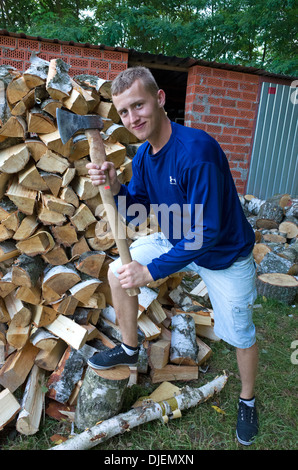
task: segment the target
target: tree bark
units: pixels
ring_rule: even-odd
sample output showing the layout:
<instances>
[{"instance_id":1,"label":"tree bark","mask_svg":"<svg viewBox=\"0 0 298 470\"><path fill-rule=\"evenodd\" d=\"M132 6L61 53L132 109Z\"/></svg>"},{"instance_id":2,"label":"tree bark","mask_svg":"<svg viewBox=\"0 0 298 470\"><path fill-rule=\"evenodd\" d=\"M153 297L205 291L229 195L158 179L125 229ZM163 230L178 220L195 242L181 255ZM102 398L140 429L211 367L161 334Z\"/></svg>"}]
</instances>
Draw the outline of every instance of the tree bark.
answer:
<instances>
[{"instance_id":1,"label":"tree bark","mask_svg":"<svg viewBox=\"0 0 298 470\"><path fill-rule=\"evenodd\" d=\"M160 402L162 403L146 402L141 406L133 409L125 413L120 414L100 423L57 446L48 450L86 450L96 446L116 435L122 433L142 424L169 416L170 418L173 414L173 405L167 401ZM201 387L196 389L187 386L182 390L181 394L175 397L175 402L177 409L184 410L192 407L204 402L215 394L221 391L225 385L227 380L227 376L225 374L216 378L212 381Z\"/></svg>"}]
</instances>

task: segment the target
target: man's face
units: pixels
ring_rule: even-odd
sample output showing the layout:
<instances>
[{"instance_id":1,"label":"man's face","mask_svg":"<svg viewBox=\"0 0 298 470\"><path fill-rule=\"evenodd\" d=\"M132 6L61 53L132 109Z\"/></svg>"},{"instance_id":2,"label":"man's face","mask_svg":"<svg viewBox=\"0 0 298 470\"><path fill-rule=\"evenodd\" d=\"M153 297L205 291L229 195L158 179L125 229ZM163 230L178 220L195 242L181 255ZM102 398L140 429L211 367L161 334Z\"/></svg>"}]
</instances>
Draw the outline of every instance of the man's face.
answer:
<instances>
[{"instance_id":1,"label":"man's face","mask_svg":"<svg viewBox=\"0 0 298 470\"><path fill-rule=\"evenodd\" d=\"M113 102L121 118L123 125L141 141L148 140L149 142L155 139L159 132L160 128L161 108L163 108L165 96L163 91L159 90L156 96L153 96L144 86L141 80L138 79L133 83L131 87L120 94L116 96L113 96Z\"/></svg>"}]
</instances>

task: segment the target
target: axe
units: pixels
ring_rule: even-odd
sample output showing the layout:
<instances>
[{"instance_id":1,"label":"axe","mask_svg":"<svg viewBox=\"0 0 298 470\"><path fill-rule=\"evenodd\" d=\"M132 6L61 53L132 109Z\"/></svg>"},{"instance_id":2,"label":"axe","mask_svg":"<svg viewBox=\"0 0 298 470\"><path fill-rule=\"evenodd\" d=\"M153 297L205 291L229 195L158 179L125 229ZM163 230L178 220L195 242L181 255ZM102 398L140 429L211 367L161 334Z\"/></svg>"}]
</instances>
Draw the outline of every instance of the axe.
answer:
<instances>
[{"instance_id":1,"label":"axe","mask_svg":"<svg viewBox=\"0 0 298 470\"><path fill-rule=\"evenodd\" d=\"M97 164L100 168L106 159L106 155L103 141L100 132L103 127L102 119L97 115L78 115L68 111L58 108L56 113L59 133L63 144L66 144L71 137L79 130L84 130L89 144L89 154L92 163ZM112 193L108 174L106 172L106 180L105 184L99 185L99 190L101 197L107 216L119 253L122 264L127 264L132 261L123 226L120 220L113 194ZM128 296L136 296L141 292L137 289L126 289Z\"/></svg>"}]
</instances>

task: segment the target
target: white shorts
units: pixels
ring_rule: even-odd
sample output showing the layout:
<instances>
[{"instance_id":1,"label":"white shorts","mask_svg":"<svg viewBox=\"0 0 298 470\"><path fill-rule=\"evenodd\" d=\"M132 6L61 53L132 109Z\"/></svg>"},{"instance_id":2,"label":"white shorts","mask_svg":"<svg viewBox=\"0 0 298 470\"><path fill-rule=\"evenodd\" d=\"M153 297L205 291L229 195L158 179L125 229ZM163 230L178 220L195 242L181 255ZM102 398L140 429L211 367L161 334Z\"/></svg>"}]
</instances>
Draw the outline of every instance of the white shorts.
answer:
<instances>
[{"instance_id":1,"label":"white shorts","mask_svg":"<svg viewBox=\"0 0 298 470\"><path fill-rule=\"evenodd\" d=\"M214 331L217 336L228 343L238 348L249 348L256 342L255 329L252 318L253 310L253 305L257 295L255 283L256 274L252 252L250 255L233 263L228 269L212 270L197 265L193 262L181 270L185 272L189 270L198 273L205 283L208 290L209 297L212 305L214 316ZM133 242L130 247L131 257L143 265L149 264L153 259L158 257L172 248L172 244L166 239L162 233L159 232L152 235L142 237ZM110 264L110 268L117 277L117 270L121 265L121 260L119 258Z\"/></svg>"}]
</instances>

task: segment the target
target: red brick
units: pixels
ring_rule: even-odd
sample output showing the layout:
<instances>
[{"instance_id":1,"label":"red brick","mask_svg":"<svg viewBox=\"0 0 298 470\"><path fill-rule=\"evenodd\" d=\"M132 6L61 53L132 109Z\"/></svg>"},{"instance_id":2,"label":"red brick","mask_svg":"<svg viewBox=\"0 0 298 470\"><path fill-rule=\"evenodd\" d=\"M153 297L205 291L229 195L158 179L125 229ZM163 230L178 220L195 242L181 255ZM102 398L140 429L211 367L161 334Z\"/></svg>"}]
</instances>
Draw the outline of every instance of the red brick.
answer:
<instances>
[{"instance_id":1,"label":"red brick","mask_svg":"<svg viewBox=\"0 0 298 470\"><path fill-rule=\"evenodd\" d=\"M101 60L97 60L93 59L95 60L90 60L90 65L91 69L99 69L103 71L105 71L109 70L109 63L110 62Z\"/></svg>"},{"instance_id":2,"label":"red brick","mask_svg":"<svg viewBox=\"0 0 298 470\"><path fill-rule=\"evenodd\" d=\"M239 117L241 118L254 119L255 115L255 111L239 111Z\"/></svg>"},{"instance_id":3,"label":"red brick","mask_svg":"<svg viewBox=\"0 0 298 470\"><path fill-rule=\"evenodd\" d=\"M235 81L225 80L223 84L224 87L232 89L237 90L239 86L239 82Z\"/></svg>"},{"instance_id":4,"label":"red brick","mask_svg":"<svg viewBox=\"0 0 298 470\"><path fill-rule=\"evenodd\" d=\"M82 54L82 49L83 48L74 46L66 45L62 45L62 49L63 53L68 55L75 56L81 56Z\"/></svg>"},{"instance_id":5,"label":"red brick","mask_svg":"<svg viewBox=\"0 0 298 470\"><path fill-rule=\"evenodd\" d=\"M242 109L251 110L252 108L253 103L250 101L245 100L245 101L238 100L237 103L237 107Z\"/></svg>"},{"instance_id":6,"label":"red brick","mask_svg":"<svg viewBox=\"0 0 298 470\"><path fill-rule=\"evenodd\" d=\"M29 54L29 57L27 58L30 58L30 53L23 51L17 50L4 49L3 52L3 57L5 57L15 59L24 60L26 59L28 54Z\"/></svg>"},{"instance_id":7,"label":"red brick","mask_svg":"<svg viewBox=\"0 0 298 470\"><path fill-rule=\"evenodd\" d=\"M120 52L112 51L108 51L104 50L103 53L103 57L105 60L114 61L122 61L122 53Z\"/></svg>"},{"instance_id":8,"label":"red brick","mask_svg":"<svg viewBox=\"0 0 298 470\"><path fill-rule=\"evenodd\" d=\"M203 113L205 112L205 106L201 105L194 104L193 106L193 110L194 112Z\"/></svg>"},{"instance_id":9,"label":"red brick","mask_svg":"<svg viewBox=\"0 0 298 470\"><path fill-rule=\"evenodd\" d=\"M83 57L87 57L92 58L90 57L97 58L102 58L103 56L103 51L97 48L82 48L82 55Z\"/></svg>"},{"instance_id":10,"label":"red brick","mask_svg":"<svg viewBox=\"0 0 298 470\"><path fill-rule=\"evenodd\" d=\"M210 77L204 77L202 81L203 84L207 84L208 86L215 87L222 87L223 85L223 81L221 79Z\"/></svg>"},{"instance_id":11,"label":"red brick","mask_svg":"<svg viewBox=\"0 0 298 470\"><path fill-rule=\"evenodd\" d=\"M86 68L88 68L89 64L89 60L87 59L79 58L69 57L70 65L71 65L75 67Z\"/></svg>"},{"instance_id":12,"label":"red brick","mask_svg":"<svg viewBox=\"0 0 298 470\"><path fill-rule=\"evenodd\" d=\"M224 116L219 118L221 119L219 120L220 124L222 124L226 126L234 126L235 122L235 119L231 117L228 117Z\"/></svg>"},{"instance_id":13,"label":"red brick","mask_svg":"<svg viewBox=\"0 0 298 470\"><path fill-rule=\"evenodd\" d=\"M226 92L226 96L233 98L238 99L242 98L242 94L241 92L230 89L227 89Z\"/></svg>"},{"instance_id":14,"label":"red brick","mask_svg":"<svg viewBox=\"0 0 298 470\"><path fill-rule=\"evenodd\" d=\"M52 43L42 42L41 45L41 52L49 52L57 54L57 53L60 54L61 52L61 48L60 44Z\"/></svg>"},{"instance_id":15,"label":"red brick","mask_svg":"<svg viewBox=\"0 0 298 470\"><path fill-rule=\"evenodd\" d=\"M193 122L195 123L190 123L192 124L187 127L189 127L197 129L203 130L207 132L207 125L205 124L199 123Z\"/></svg>"},{"instance_id":16,"label":"red brick","mask_svg":"<svg viewBox=\"0 0 298 470\"><path fill-rule=\"evenodd\" d=\"M128 64L124 63L111 62L111 71L116 71L120 72L121 71L126 70L127 66L127 65Z\"/></svg>"},{"instance_id":17,"label":"red brick","mask_svg":"<svg viewBox=\"0 0 298 470\"><path fill-rule=\"evenodd\" d=\"M225 131L225 127L223 130L223 132L221 136L221 142L227 144L231 144L233 143L232 141L232 137L234 136L226 135Z\"/></svg>"},{"instance_id":18,"label":"red brick","mask_svg":"<svg viewBox=\"0 0 298 470\"><path fill-rule=\"evenodd\" d=\"M235 178L241 178L241 173L240 171L232 170L231 169L231 173L234 179Z\"/></svg>"},{"instance_id":19,"label":"red brick","mask_svg":"<svg viewBox=\"0 0 298 470\"><path fill-rule=\"evenodd\" d=\"M235 135L236 131L237 130L233 127L224 127L224 131L223 132L224 134Z\"/></svg>"},{"instance_id":20,"label":"red brick","mask_svg":"<svg viewBox=\"0 0 298 470\"><path fill-rule=\"evenodd\" d=\"M18 38L18 48L20 49L24 49L34 51L38 51L40 47L40 45L38 41L36 40L31 40L22 38Z\"/></svg>"},{"instance_id":21,"label":"red brick","mask_svg":"<svg viewBox=\"0 0 298 470\"><path fill-rule=\"evenodd\" d=\"M234 150L234 146L230 144L221 143L223 144L221 145L224 152L233 152Z\"/></svg>"},{"instance_id":22,"label":"red brick","mask_svg":"<svg viewBox=\"0 0 298 470\"><path fill-rule=\"evenodd\" d=\"M207 132L212 133L221 134L222 130L222 127L217 125L207 124Z\"/></svg>"},{"instance_id":23,"label":"red brick","mask_svg":"<svg viewBox=\"0 0 298 470\"><path fill-rule=\"evenodd\" d=\"M249 146L241 145L237 145L237 143L234 147L234 151L238 152L239 153L247 153L249 150Z\"/></svg>"},{"instance_id":24,"label":"red brick","mask_svg":"<svg viewBox=\"0 0 298 470\"><path fill-rule=\"evenodd\" d=\"M251 128L247 129L249 128L239 128L237 129L236 130L238 135L246 136L251 137L253 132Z\"/></svg>"},{"instance_id":25,"label":"red brick","mask_svg":"<svg viewBox=\"0 0 298 470\"><path fill-rule=\"evenodd\" d=\"M14 67L18 70L20 71L24 71L24 62L22 61L18 61L6 58L7 59L3 58L5 59L1 59L1 61L0 61L2 65L10 65Z\"/></svg>"},{"instance_id":26,"label":"red brick","mask_svg":"<svg viewBox=\"0 0 298 470\"><path fill-rule=\"evenodd\" d=\"M256 92L257 90L257 85L244 82L245 83L240 83L239 87L240 89L241 90L251 92Z\"/></svg>"},{"instance_id":27,"label":"red brick","mask_svg":"<svg viewBox=\"0 0 298 470\"><path fill-rule=\"evenodd\" d=\"M250 139L244 138L246 137L237 136L233 136L232 139L233 143L243 144L247 144L250 143Z\"/></svg>"},{"instance_id":28,"label":"red brick","mask_svg":"<svg viewBox=\"0 0 298 470\"><path fill-rule=\"evenodd\" d=\"M212 68L208 67L199 66L195 66L191 68L191 73L197 76L211 76L212 74Z\"/></svg>"},{"instance_id":29,"label":"red brick","mask_svg":"<svg viewBox=\"0 0 298 470\"><path fill-rule=\"evenodd\" d=\"M236 119L236 121L235 123L236 127L241 127L252 128L253 126L253 120L243 119Z\"/></svg>"},{"instance_id":30,"label":"red brick","mask_svg":"<svg viewBox=\"0 0 298 470\"><path fill-rule=\"evenodd\" d=\"M226 96L226 89L224 88L211 88L210 91L210 95L213 96L223 97Z\"/></svg>"},{"instance_id":31,"label":"red brick","mask_svg":"<svg viewBox=\"0 0 298 470\"><path fill-rule=\"evenodd\" d=\"M239 111L235 108L231 108L225 107L227 108L223 108L224 110L223 114L227 116L239 117Z\"/></svg>"},{"instance_id":32,"label":"red brick","mask_svg":"<svg viewBox=\"0 0 298 470\"><path fill-rule=\"evenodd\" d=\"M224 109L222 107L218 106L210 106L210 114L220 115L224 115Z\"/></svg>"},{"instance_id":33,"label":"red brick","mask_svg":"<svg viewBox=\"0 0 298 470\"><path fill-rule=\"evenodd\" d=\"M219 122L219 117L215 116L207 115L203 115L202 117L202 121L207 123L211 123L218 124Z\"/></svg>"},{"instance_id":34,"label":"red brick","mask_svg":"<svg viewBox=\"0 0 298 470\"><path fill-rule=\"evenodd\" d=\"M242 93L242 98L245 100L254 101L252 102L256 101L257 97L257 93L243 92Z\"/></svg>"},{"instance_id":35,"label":"red brick","mask_svg":"<svg viewBox=\"0 0 298 470\"><path fill-rule=\"evenodd\" d=\"M236 101L231 99L222 99L221 102L221 106L226 107L234 107L232 108L236 107Z\"/></svg>"},{"instance_id":36,"label":"red brick","mask_svg":"<svg viewBox=\"0 0 298 470\"><path fill-rule=\"evenodd\" d=\"M15 48L17 46L16 39L12 37L4 36L0 36L0 45L6 47Z\"/></svg>"},{"instance_id":37,"label":"red brick","mask_svg":"<svg viewBox=\"0 0 298 470\"><path fill-rule=\"evenodd\" d=\"M226 78L227 78L229 74L227 70L219 69L212 68L212 76L225 79Z\"/></svg>"}]
</instances>

